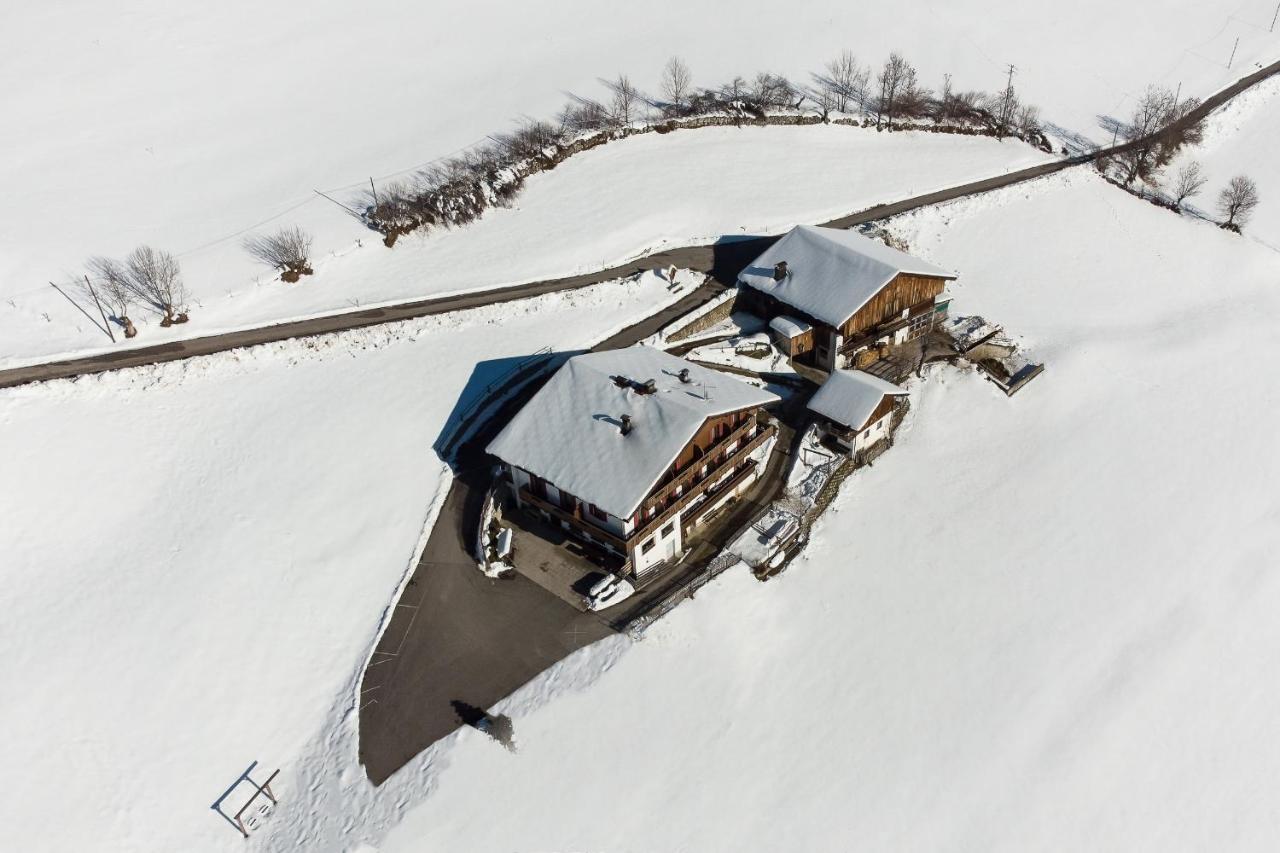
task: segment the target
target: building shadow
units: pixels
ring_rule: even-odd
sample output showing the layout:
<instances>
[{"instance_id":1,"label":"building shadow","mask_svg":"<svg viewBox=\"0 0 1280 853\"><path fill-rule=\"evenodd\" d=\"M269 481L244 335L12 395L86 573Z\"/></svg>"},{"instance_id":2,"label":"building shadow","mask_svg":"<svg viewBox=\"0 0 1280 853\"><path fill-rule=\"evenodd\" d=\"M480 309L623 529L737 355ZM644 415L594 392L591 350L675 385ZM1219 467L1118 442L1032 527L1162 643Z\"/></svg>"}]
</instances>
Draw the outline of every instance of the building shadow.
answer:
<instances>
[{"instance_id":1,"label":"building shadow","mask_svg":"<svg viewBox=\"0 0 1280 853\"><path fill-rule=\"evenodd\" d=\"M712 261L711 278L728 287L735 286L739 274L759 255L782 236L727 235L719 238L712 247L713 256Z\"/></svg>"},{"instance_id":2,"label":"building shadow","mask_svg":"<svg viewBox=\"0 0 1280 853\"><path fill-rule=\"evenodd\" d=\"M477 464L477 448L482 456L483 449L507 421L564 361L582 351L554 351L547 348L527 355L485 360L476 363L444 424L432 445L438 456L457 472Z\"/></svg>"}]
</instances>

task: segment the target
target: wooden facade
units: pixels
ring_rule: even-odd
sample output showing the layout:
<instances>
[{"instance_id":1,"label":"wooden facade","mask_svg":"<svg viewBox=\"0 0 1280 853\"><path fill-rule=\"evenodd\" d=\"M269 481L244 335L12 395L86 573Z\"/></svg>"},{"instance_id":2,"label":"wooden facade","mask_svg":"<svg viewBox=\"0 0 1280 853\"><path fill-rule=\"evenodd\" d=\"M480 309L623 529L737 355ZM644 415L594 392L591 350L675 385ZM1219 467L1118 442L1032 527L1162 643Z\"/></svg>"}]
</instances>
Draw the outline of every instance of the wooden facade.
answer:
<instances>
[{"instance_id":1,"label":"wooden facade","mask_svg":"<svg viewBox=\"0 0 1280 853\"><path fill-rule=\"evenodd\" d=\"M912 340L928 329L911 322L913 318L920 318L933 311L937 297L942 294L949 278L901 273L896 276L838 328L820 320L770 294L745 285L740 288L739 305L746 310L768 319L782 315L801 319L812 327L804 336L803 345L793 344L788 356L797 362L828 370L838 366L837 354L848 356L885 335L907 326L903 339ZM853 360L859 368L867 366L879 357L877 353L863 352ZM906 321L902 316L904 311L909 312Z\"/></svg>"},{"instance_id":2,"label":"wooden facade","mask_svg":"<svg viewBox=\"0 0 1280 853\"><path fill-rule=\"evenodd\" d=\"M799 335L783 339L786 346L779 346L789 358L799 358L812 351L815 347L814 330L810 328Z\"/></svg>"},{"instance_id":3,"label":"wooden facade","mask_svg":"<svg viewBox=\"0 0 1280 853\"><path fill-rule=\"evenodd\" d=\"M931 306L938 295L942 293L947 282L946 278L901 273L892 280L865 305L852 315L841 327L841 334L846 338L851 338L871 330L878 326L901 316L903 310L916 309L925 305Z\"/></svg>"},{"instance_id":4,"label":"wooden facade","mask_svg":"<svg viewBox=\"0 0 1280 853\"><path fill-rule=\"evenodd\" d=\"M619 519L528 472L511 472L519 500L548 515L574 533L589 538L625 558L623 572L634 577L643 571L642 562L658 540L670 540L674 534L667 532L676 516L681 519L674 541L682 544L684 535L713 504L718 505L722 496L738 489L762 469L753 457L758 449L776 433L776 427L760 418L760 408L748 408L706 419L629 519Z\"/></svg>"},{"instance_id":5,"label":"wooden facade","mask_svg":"<svg viewBox=\"0 0 1280 853\"><path fill-rule=\"evenodd\" d=\"M892 412L896 403L896 397L887 394L863 424L857 426L855 431L860 431Z\"/></svg>"}]
</instances>

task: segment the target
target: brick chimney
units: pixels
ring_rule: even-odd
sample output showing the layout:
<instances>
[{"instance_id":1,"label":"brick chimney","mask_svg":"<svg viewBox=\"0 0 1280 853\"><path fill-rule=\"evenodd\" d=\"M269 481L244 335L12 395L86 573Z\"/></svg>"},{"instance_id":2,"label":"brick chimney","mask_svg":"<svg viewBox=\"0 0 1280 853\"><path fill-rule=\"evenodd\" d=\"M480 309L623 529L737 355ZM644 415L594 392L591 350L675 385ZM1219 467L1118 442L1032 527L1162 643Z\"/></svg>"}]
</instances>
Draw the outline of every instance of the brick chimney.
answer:
<instances>
[{"instance_id":1,"label":"brick chimney","mask_svg":"<svg viewBox=\"0 0 1280 853\"><path fill-rule=\"evenodd\" d=\"M621 425L620 429L623 436L629 435L633 429L631 415L624 414L620 416Z\"/></svg>"}]
</instances>

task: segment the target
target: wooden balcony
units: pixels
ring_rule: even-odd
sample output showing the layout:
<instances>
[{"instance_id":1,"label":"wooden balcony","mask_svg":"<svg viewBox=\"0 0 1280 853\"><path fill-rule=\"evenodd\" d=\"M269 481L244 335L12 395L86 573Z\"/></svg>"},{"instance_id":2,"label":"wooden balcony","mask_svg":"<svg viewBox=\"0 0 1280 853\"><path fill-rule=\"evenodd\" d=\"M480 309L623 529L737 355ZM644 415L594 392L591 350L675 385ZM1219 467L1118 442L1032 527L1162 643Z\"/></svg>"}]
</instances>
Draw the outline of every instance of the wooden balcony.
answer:
<instances>
[{"instance_id":1,"label":"wooden balcony","mask_svg":"<svg viewBox=\"0 0 1280 853\"><path fill-rule=\"evenodd\" d=\"M722 486L711 492L709 488L711 482L724 475L725 471L741 464L745 459L751 466L756 463L752 460L746 460L746 457L776 433L776 425L770 424L748 442L737 449L724 463L712 470L690 490L631 535L628 541L632 542L646 538L678 512L685 508L697 498L705 494L709 495L716 494L723 490Z\"/></svg>"},{"instance_id":2,"label":"wooden balcony","mask_svg":"<svg viewBox=\"0 0 1280 853\"><path fill-rule=\"evenodd\" d=\"M702 460L713 459L732 443L749 435L754 428L759 425L758 416L754 416L710 447L703 455L696 460L684 471L649 495L645 500L644 505L650 505L665 500L679 487L683 486L687 489L703 478L700 473ZM707 476L713 476L717 473L713 470L708 472Z\"/></svg>"},{"instance_id":3,"label":"wooden balcony","mask_svg":"<svg viewBox=\"0 0 1280 853\"><path fill-rule=\"evenodd\" d=\"M580 503L575 511L570 511L542 497L536 496L525 486L518 491L521 501L548 512L553 518L567 522L576 529L590 534L595 539L609 544L625 555L640 541L646 538L700 496L707 495L709 500L727 487L734 487L756 463L746 458L777 433L777 427L771 423L766 425L753 437L738 448L722 463L711 470L696 482L673 503L640 527L625 539L595 524L584 515ZM757 422L753 420L727 436L714 447L730 444ZM730 479L711 492L710 483L724 475L726 470L742 466ZM674 487L685 478L681 477L667 485Z\"/></svg>"},{"instance_id":4,"label":"wooden balcony","mask_svg":"<svg viewBox=\"0 0 1280 853\"><path fill-rule=\"evenodd\" d=\"M579 504L577 511L570 511L541 497L536 496L525 486L518 491L521 501L548 512L556 519L566 521L572 526L589 533L593 538L610 544L625 555L627 551L628 541L597 525L584 517Z\"/></svg>"},{"instance_id":5,"label":"wooden balcony","mask_svg":"<svg viewBox=\"0 0 1280 853\"><path fill-rule=\"evenodd\" d=\"M717 485L714 493L708 493L707 499L690 513L687 517L682 519L682 523L687 527L697 522L709 509L715 502L715 498L726 491L731 491L739 487L754 471L757 466L756 460L748 460L744 466L725 481Z\"/></svg>"}]
</instances>

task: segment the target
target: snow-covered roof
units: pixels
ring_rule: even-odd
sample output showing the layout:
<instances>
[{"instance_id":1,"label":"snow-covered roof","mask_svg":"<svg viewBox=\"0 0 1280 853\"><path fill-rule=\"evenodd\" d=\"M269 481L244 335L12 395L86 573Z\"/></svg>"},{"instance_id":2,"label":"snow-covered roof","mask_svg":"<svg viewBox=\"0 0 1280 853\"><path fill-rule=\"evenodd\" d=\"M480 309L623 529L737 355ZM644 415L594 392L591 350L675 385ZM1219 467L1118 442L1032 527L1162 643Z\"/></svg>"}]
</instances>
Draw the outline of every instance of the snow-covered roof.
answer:
<instances>
[{"instance_id":1,"label":"snow-covered roof","mask_svg":"<svg viewBox=\"0 0 1280 853\"><path fill-rule=\"evenodd\" d=\"M807 408L851 429L860 430L886 395L907 395L906 390L864 371L839 369L832 373L809 401Z\"/></svg>"},{"instance_id":2,"label":"snow-covered roof","mask_svg":"<svg viewBox=\"0 0 1280 853\"><path fill-rule=\"evenodd\" d=\"M955 278L955 274L887 246L882 242L847 230L801 225L794 228L770 247L738 276L739 281L773 296L782 302L832 326L843 324L900 273ZM775 266L780 262L787 263L787 275L780 281L774 279Z\"/></svg>"},{"instance_id":3,"label":"snow-covered roof","mask_svg":"<svg viewBox=\"0 0 1280 853\"><path fill-rule=\"evenodd\" d=\"M810 325L797 319L785 316L779 316L772 319L769 324L770 329L789 339L800 336L812 330Z\"/></svg>"},{"instance_id":4,"label":"snow-covered roof","mask_svg":"<svg viewBox=\"0 0 1280 853\"><path fill-rule=\"evenodd\" d=\"M489 445L487 451L508 463L530 471L584 501L592 503L617 517L629 518L708 417L778 401L778 396L725 374L701 367L652 347L641 345L571 357ZM632 428L628 436L621 433L621 415L630 415ZM655 392L641 395L635 388L653 379ZM680 382L679 373L688 369L689 383ZM613 377L624 377L632 382L620 387Z\"/></svg>"}]
</instances>

